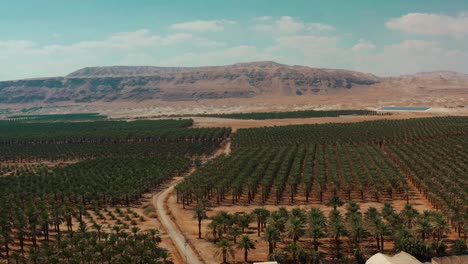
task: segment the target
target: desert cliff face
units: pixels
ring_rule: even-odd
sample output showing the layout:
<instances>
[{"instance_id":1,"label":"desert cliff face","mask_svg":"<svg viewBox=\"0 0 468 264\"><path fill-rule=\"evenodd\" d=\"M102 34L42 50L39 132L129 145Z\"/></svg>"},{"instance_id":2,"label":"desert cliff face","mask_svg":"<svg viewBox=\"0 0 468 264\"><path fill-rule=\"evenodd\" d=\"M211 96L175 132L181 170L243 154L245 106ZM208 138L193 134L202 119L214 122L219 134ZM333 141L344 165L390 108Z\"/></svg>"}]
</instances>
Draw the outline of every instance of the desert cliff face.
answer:
<instances>
[{"instance_id":1,"label":"desert cliff face","mask_svg":"<svg viewBox=\"0 0 468 264\"><path fill-rule=\"evenodd\" d=\"M241 99L272 96L277 97L299 97L324 95L337 96L353 94L365 96L369 94L379 95L400 93L401 95L414 96L423 93L451 93L466 95L468 88L468 76L450 72L435 72L388 78L382 78L369 74L345 70L312 68L303 66L292 66L271 62L253 62L222 66L196 67L166 67L132 66L95 67L81 69L63 77L8 81L0 82L0 104L44 104L67 103L122 102L140 102L149 100L174 101L183 101L237 98Z\"/></svg>"},{"instance_id":2,"label":"desert cliff face","mask_svg":"<svg viewBox=\"0 0 468 264\"><path fill-rule=\"evenodd\" d=\"M0 103L26 103L37 102L52 103L69 101L78 103L87 102L139 101L154 99L159 99L172 101L187 100L232 98L250 98L263 95L292 96L311 94L325 94L332 90L351 89L356 86L362 85L366 86L378 83L380 79L372 75L342 70L317 69L299 66L289 66L271 62L257 62L216 67L176 68L152 67L129 67L125 66L86 68L77 71L65 77L0 82Z\"/></svg>"}]
</instances>

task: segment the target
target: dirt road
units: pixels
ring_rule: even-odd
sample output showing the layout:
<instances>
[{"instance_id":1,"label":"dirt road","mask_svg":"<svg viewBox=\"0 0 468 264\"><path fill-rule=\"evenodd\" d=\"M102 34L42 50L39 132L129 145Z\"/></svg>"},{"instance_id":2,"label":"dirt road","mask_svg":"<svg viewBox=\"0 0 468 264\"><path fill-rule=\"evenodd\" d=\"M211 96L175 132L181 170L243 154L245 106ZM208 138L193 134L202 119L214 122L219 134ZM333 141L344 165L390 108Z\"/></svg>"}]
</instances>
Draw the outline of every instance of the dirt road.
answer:
<instances>
[{"instance_id":1,"label":"dirt road","mask_svg":"<svg viewBox=\"0 0 468 264\"><path fill-rule=\"evenodd\" d=\"M203 262L199 260L195 252L186 241L186 239L179 229L170 217L168 210L165 207L165 202L168 197L174 189L178 182L179 182L184 178L180 177L173 180L168 188L161 192L153 196L152 203L157 212L159 220L166 229L168 234L172 240L180 255L184 259L185 263L196 264L202 264Z\"/></svg>"},{"instance_id":2,"label":"dirt road","mask_svg":"<svg viewBox=\"0 0 468 264\"><path fill-rule=\"evenodd\" d=\"M184 177L175 177L169 185L165 190L153 196L152 200L152 204L156 211L159 219L161 223L167 231L181 257L184 259L185 263L194 264L200 264L205 263L200 260L194 250L189 244L186 240L186 237L182 233L176 224L171 218L170 213L166 205L166 201L173 191L175 187ZM222 154L230 155L231 149L231 142L229 137L222 143L220 148L214 152L211 156L207 157L204 161L205 162L214 158ZM196 169L192 169L187 175L187 176L194 172Z\"/></svg>"}]
</instances>

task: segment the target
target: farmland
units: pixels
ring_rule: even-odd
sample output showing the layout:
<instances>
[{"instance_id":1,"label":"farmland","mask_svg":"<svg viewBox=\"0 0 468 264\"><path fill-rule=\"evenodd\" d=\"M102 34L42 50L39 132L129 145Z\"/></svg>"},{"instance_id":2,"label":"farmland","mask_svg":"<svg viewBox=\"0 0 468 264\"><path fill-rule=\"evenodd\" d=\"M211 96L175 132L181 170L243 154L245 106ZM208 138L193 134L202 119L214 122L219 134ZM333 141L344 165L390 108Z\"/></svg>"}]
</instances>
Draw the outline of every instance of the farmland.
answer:
<instances>
[{"instance_id":1,"label":"farmland","mask_svg":"<svg viewBox=\"0 0 468 264\"><path fill-rule=\"evenodd\" d=\"M192 119L111 121L99 117L89 121L92 116L50 116L0 121L0 260L21 263L159 263L183 263L184 249L174 243L167 234L179 232L200 261L207 263L264 261L272 258L282 263L360 263L376 252L390 253L404 250L423 260L436 256L466 253L468 172L468 119L464 117L440 117L281 126L237 129L234 134L230 127L198 127ZM158 219L163 206L167 217L178 230L171 230ZM167 194L157 201L164 205L156 205L155 198L162 193ZM173 192L160 191L175 186Z\"/></svg>"},{"instance_id":2,"label":"farmland","mask_svg":"<svg viewBox=\"0 0 468 264\"><path fill-rule=\"evenodd\" d=\"M338 240L335 245L327 240L336 236L323 229L324 234L320 242L339 251L332 255L330 250L309 251L311 242L308 232L315 227L303 219L296 223L301 231L301 243L288 236L286 230L275 230L283 235L279 244L285 244L274 252L270 251L270 256L286 263L299 261L289 247L292 243L303 250L307 264L311 256L337 261L353 254L351 249L357 247L367 254L378 251L386 252L383 246L374 246L368 239L373 236L368 231L357 246L348 233L353 230L351 224L342 218L347 211L339 210L332 203L360 204L368 210L390 210L402 224L405 211L413 211L414 215L405 226L398 225L383 211L366 213L378 215L381 219L377 221L390 231L377 239L382 243L386 240L398 250L403 240L424 247L435 244L453 247L459 244L454 238L465 238L467 230L466 218L467 208L467 157L468 121L466 117L436 117L431 118L400 120L386 120L344 124L304 125L247 129L238 129L232 138L233 153L228 156L221 156L207 163L177 186L176 200L182 207L194 210L201 207L213 210L205 227L207 240L218 244L223 238L233 243L229 228L240 228L242 224L233 219L240 217L236 212L255 212L249 216L260 221L257 234L249 237L256 239L264 237L270 221L275 221L273 215L279 206L288 208L301 215L311 214L310 209L329 211L328 206L334 207L326 221L328 226L344 228L341 236L346 237L346 243ZM438 217L446 220L444 235L435 235L429 243L426 239L434 234L432 220ZM431 250L407 250L423 259L433 255L442 254L441 249L436 247ZM282 220L286 223L293 218L295 212L283 213ZM365 220L359 211L357 221L373 226L369 219ZM254 213L259 210L265 210L263 219ZM250 233L246 232L237 233L239 237ZM348 254L339 253L341 246ZM224 226L217 231L215 226ZM419 228L427 228L421 233ZM404 236L400 232L408 232Z\"/></svg>"},{"instance_id":3,"label":"farmland","mask_svg":"<svg viewBox=\"0 0 468 264\"><path fill-rule=\"evenodd\" d=\"M88 263L92 261L118 263L158 263L171 257L168 251L160 246L161 239L148 213L155 210L150 208L142 208L142 202L147 194L155 190L174 176L186 172L196 160L213 152L221 141L230 134L230 130L225 128L205 129L191 129L192 120L137 121L133 122L117 121L77 122L33 122L2 121L0 125L1 135L0 143L1 147L0 156L2 177L0 177L0 260L33 263Z\"/></svg>"},{"instance_id":4,"label":"farmland","mask_svg":"<svg viewBox=\"0 0 468 264\"><path fill-rule=\"evenodd\" d=\"M253 119L257 120L276 119L299 118L339 117L340 116L355 116L360 115L364 116L385 115L389 115L386 113L379 113L375 111L369 110L307 110L302 111L282 112L266 112L244 113L220 114L200 114L196 116L205 117L226 118L237 119Z\"/></svg>"}]
</instances>

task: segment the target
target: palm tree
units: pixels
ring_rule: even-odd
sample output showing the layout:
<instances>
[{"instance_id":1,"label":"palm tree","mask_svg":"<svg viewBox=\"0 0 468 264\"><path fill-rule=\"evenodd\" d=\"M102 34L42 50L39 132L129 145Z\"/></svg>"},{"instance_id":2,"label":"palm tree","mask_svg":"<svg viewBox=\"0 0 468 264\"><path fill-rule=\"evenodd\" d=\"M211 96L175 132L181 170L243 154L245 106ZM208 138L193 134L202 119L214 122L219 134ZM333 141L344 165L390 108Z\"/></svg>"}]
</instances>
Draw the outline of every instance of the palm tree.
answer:
<instances>
[{"instance_id":1,"label":"palm tree","mask_svg":"<svg viewBox=\"0 0 468 264\"><path fill-rule=\"evenodd\" d=\"M138 227L132 227L131 232L132 232L134 236L136 236L140 230L140 228Z\"/></svg>"},{"instance_id":2,"label":"palm tree","mask_svg":"<svg viewBox=\"0 0 468 264\"><path fill-rule=\"evenodd\" d=\"M461 239L457 240L456 240L454 244L452 249L452 253L455 255L463 255L467 254L467 245L465 240Z\"/></svg>"},{"instance_id":3,"label":"palm tree","mask_svg":"<svg viewBox=\"0 0 468 264\"><path fill-rule=\"evenodd\" d=\"M173 263L170 261L169 260L171 256L170 252L167 250L160 250L159 254L162 259L164 264L168 263L166 264Z\"/></svg>"},{"instance_id":4,"label":"palm tree","mask_svg":"<svg viewBox=\"0 0 468 264\"><path fill-rule=\"evenodd\" d=\"M229 231L229 234L232 238L233 239L233 243L236 244L237 242L237 237L243 233L240 228L236 226L232 226L231 228L230 226L228 233Z\"/></svg>"},{"instance_id":5,"label":"palm tree","mask_svg":"<svg viewBox=\"0 0 468 264\"><path fill-rule=\"evenodd\" d=\"M0 225L1 229L0 230L0 234L3 238L3 242L5 250L6 257L8 260L9 256L9 250L10 250L9 246L12 241L11 234L12 233L11 226L8 219L4 218L3 218L1 219L0 220Z\"/></svg>"},{"instance_id":6,"label":"palm tree","mask_svg":"<svg viewBox=\"0 0 468 264\"><path fill-rule=\"evenodd\" d=\"M244 233L246 227L247 228L248 228L251 221L251 218L249 214L242 214L244 215L239 215L236 220L237 224L241 229L242 233Z\"/></svg>"},{"instance_id":7,"label":"palm tree","mask_svg":"<svg viewBox=\"0 0 468 264\"><path fill-rule=\"evenodd\" d=\"M217 231L219 237L222 237L226 232L227 234L228 229L233 223L233 216L229 213L225 211L220 211L214 216L213 217L212 223L215 222L217 223L215 224L219 227Z\"/></svg>"},{"instance_id":8,"label":"palm tree","mask_svg":"<svg viewBox=\"0 0 468 264\"><path fill-rule=\"evenodd\" d=\"M257 208L252 211L252 215L253 215L256 217L257 221L257 228L258 236L260 236L260 232L263 232L263 228L265 223L267 219L270 214L270 212L266 209L262 207L263 208Z\"/></svg>"},{"instance_id":9,"label":"palm tree","mask_svg":"<svg viewBox=\"0 0 468 264\"><path fill-rule=\"evenodd\" d=\"M276 226L270 225L268 225L263 235L263 240L267 241L269 246L269 255L271 255L273 254L273 250L277 241L280 241L280 234Z\"/></svg>"},{"instance_id":10,"label":"palm tree","mask_svg":"<svg viewBox=\"0 0 468 264\"><path fill-rule=\"evenodd\" d=\"M197 206L195 210L195 218L197 218L198 224L198 238L201 239L201 223L204 218L205 218L206 212L206 208L202 206Z\"/></svg>"},{"instance_id":11,"label":"palm tree","mask_svg":"<svg viewBox=\"0 0 468 264\"><path fill-rule=\"evenodd\" d=\"M255 249L255 245L248 235L243 235L245 236L242 236L237 246L239 250L240 249L243 249L244 251L244 261L247 262L248 262L248 253L251 249Z\"/></svg>"},{"instance_id":12,"label":"palm tree","mask_svg":"<svg viewBox=\"0 0 468 264\"><path fill-rule=\"evenodd\" d=\"M96 223L95 224L94 222L93 227L96 231L98 236L98 240L101 241L102 227L103 226Z\"/></svg>"},{"instance_id":13,"label":"palm tree","mask_svg":"<svg viewBox=\"0 0 468 264\"><path fill-rule=\"evenodd\" d=\"M382 251L381 243L380 243L382 232L380 231L384 231L385 227L384 228L385 223L382 220L382 218L380 214L375 207L369 207L367 211L365 213L365 221L367 228L369 232L376 240L377 250Z\"/></svg>"},{"instance_id":14,"label":"palm tree","mask_svg":"<svg viewBox=\"0 0 468 264\"><path fill-rule=\"evenodd\" d=\"M376 227L376 233L375 235L380 238L380 241L381 245L380 245L382 254L383 253L385 253L384 249L384 245L385 237L386 236L390 234L390 228L389 230L387 223L386 225L383 221L379 221Z\"/></svg>"},{"instance_id":15,"label":"palm tree","mask_svg":"<svg viewBox=\"0 0 468 264\"><path fill-rule=\"evenodd\" d=\"M220 223L215 219L208 224L209 233L207 232L212 238L214 243L217 243L217 240L220 235L220 229L222 228Z\"/></svg>"},{"instance_id":16,"label":"palm tree","mask_svg":"<svg viewBox=\"0 0 468 264\"><path fill-rule=\"evenodd\" d=\"M286 224L286 231L289 238L293 239L293 242L296 243L305 233L305 225L304 220L297 216L294 216L290 218Z\"/></svg>"},{"instance_id":17,"label":"palm tree","mask_svg":"<svg viewBox=\"0 0 468 264\"><path fill-rule=\"evenodd\" d=\"M382 210L382 216L388 221L390 221L391 217L395 216L396 214L396 212L392 204L388 202L385 202L383 207Z\"/></svg>"},{"instance_id":18,"label":"palm tree","mask_svg":"<svg viewBox=\"0 0 468 264\"><path fill-rule=\"evenodd\" d=\"M340 237L343 236L347 235L347 231L343 222L343 218L341 214L338 210L335 209L330 212L329 219L329 224L328 229L329 233L334 239L336 250L336 255L338 259L340 256Z\"/></svg>"},{"instance_id":19,"label":"palm tree","mask_svg":"<svg viewBox=\"0 0 468 264\"><path fill-rule=\"evenodd\" d=\"M149 236L150 234L151 240L154 242L152 243L157 243L161 242L161 239L159 235L159 231L156 229L149 229L148 232Z\"/></svg>"},{"instance_id":20,"label":"palm tree","mask_svg":"<svg viewBox=\"0 0 468 264\"><path fill-rule=\"evenodd\" d=\"M412 229L414 221L419 214L417 210L413 208L413 207L411 204L407 203L404 208L400 211L400 215L401 215L406 224L409 229Z\"/></svg>"},{"instance_id":21,"label":"palm tree","mask_svg":"<svg viewBox=\"0 0 468 264\"><path fill-rule=\"evenodd\" d=\"M345 218L347 219L352 215L356 215L356 214L360 216L362 215L360 211L360 206L356 202L352 201L347 205L346 210L346 214Z\"/></svg>"},{"instance_id":22,"label":"palm tree","mask_svg":"<svg viewBox=\"0 0 468 264\"><path fill-rule=\"evenodd\" d=\"M340 198L339 196L335 195L333 195L329 200L327 204L328 206L332 206L335 209L337 209L337 207L341 207L344 203L343 202Z\"/></svg>"},{"instance_id":23,"label":"palm tree","mask_svg":"<svg viewBox=\"0 0 468 264\"><path fill-rule=\"evenodd\" d=\"M225 239L221 239L216 245L215 257L222 257L222 263L227 263L229 255L230 256L234 258L235 254L232 243L229 240Z\"/></svg>"},{"instance_id":24,"label":"palm tree","mask_svg":"<svg viewBox=\"0 0 468 264\"><path fill-rule=\"evenodd\" d=\"M317 252L320 244L318 240L325 237L326 235L326 230L327 222L325 217L322 211L318 208L312 208L310 211L308 219L309 224L309 228L308 232L312 238L313 239L314 249Z\"/></svg>"},{"instance_id":25,"label":"palm tree","mask_svg":"<svg viewBox=\"0 0 468 264\"><path fill-rule=\"evenodd\" d=\"M278 210L271 213L271 214L267 221L268 225L272 225L272 226L276 227L279 232L284 232L286 223L289 218L289 214L284 215L281 211Z\"/></svg>"},{"instance_id":26,"label":"palm tree","mask_svg":"<svg viewBox=\"0 0 468 264\"><path fill-rule=\"evenodd\" d=\"M293 263L297 263L299 259L302 259L306 254L306 253L303 247L299 244L295 242L294 242L290 244L289 244L287 248L291 256ZM302 261L301 262L302 264Z\"/></svg>"},{"instance_id":27,"label":"palm tree","mask_svg":"<svg viewBox=\"0 0 468 264\"><path fill-rule=\"evenodd\" d=\"M347 217L346 221L347 225L347 228L349 232L350 241L354 244L355 248L360 248L360 242L361 244L363 238L365 238L366 234L367 233L363 223L362 220L361 216L357 214L352 214Z\"/></svg>"},{"instance_id":28,"label":"palm tree","mask_svg":"<svg viewBox=\"0 0 468 264\"><path fill-rule=\"evenodd\" d=\"M422 241L424 242L426 238L426 235L429 236L431 235L433 231L433 227L430 221L429 216L430 215L424 214L417 218L416 225L416 231L420 233Z\"/></svg>"},{"instance_id":29,"label":"palm tree","mask_svg":"<svg viewBox=\"0 0 468 264\"><path fill-rule=\"evenodd\" d=\"M297 217L301 219L303 221L305 221L306 217L306 214L304 210L298 207L296 207L291 210L291 216L293 217Z\"/></svg>"},{"instance_id":30,"label":"palm tree","mask_svg":"<svg viewBox=\"0 0 468 264\"><path fill-rule=\"evenodd\" d=\"M442 213L438 212L434 212L432 216L432 219L433 225L436 241L440 241L445 234L449 232L450 232L449 224L447 220Z\"/></svg>"}]
</instances>

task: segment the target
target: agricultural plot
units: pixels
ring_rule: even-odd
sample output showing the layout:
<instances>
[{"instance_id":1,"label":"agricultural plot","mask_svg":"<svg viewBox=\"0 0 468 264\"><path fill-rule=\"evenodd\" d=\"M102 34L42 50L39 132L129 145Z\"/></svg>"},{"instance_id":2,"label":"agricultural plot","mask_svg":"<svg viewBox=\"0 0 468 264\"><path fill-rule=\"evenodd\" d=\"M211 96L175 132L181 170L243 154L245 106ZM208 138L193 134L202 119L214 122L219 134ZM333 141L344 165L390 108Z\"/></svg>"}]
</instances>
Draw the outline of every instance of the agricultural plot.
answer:
<instances>
[{"instance_id":1,"label":"agricultural plot","mask_svg":"<svg viewBox=\"0 0 468 264\"><path fill-rule=\"evenodd\" d=\"M360 115L362 116L383 115L389 115L385 113L379 113L375 111L369 110L305 110L303 111L279 112L266 112L244 113L220 114L201 114L195 116L208 117L224 118L241 119L253 119L258 120L275 119L298 118L309 118L332 117Z\"/></svg>"},{"instance_id":2,"label":"agricultural plot","mask_svg":"<svg viewBox=\"0 0 468 264\"><path fill-rule=\"evenodd\" d=\"M203 129L191 129L192 120L171 120L122 122L116 121L36 123L28 121L5 121L0 123L0 170L2 174L0 180L0 261L15 261L19 263L74 263L78 260L82 263L93 261L100 263L161 263L169 258L168 252L159 245L161 240L155 228L141 228L148 219L141 209L142 198L173 177L189 170L197 159L211 154L230 133L230 129L225 128Z\"/></svg>"},{"instance_id":3,"label":"agricultural plot","mask_svg":"<svg viewBox=\"0 0 468 264\"><path fill-rule=\"evenodd\" d=\"M101 115L98 113L77 113L75 114L55 114L33 115L18 115L8 116L8 119L14 120L29 121L40 121L44 122L53 121L83 121L102 120L108 118L105 116Z\"/></svg>"},{"instance_id":4,"label":"agricultural plot","mask_svg":"<svg viewBox=\"0 0 468 264\"><path fill-rule=\"evenodd\" d=\"M367 254L379 251L384 252L383 241L387 240L394 250L402 250L403 243L408 243L415 247L424 247L417 250L406 244L403 248L423 259L447 253L447 240L454 251L466 247L467 222L468 158L468 117L438 117L432 118L401 120L387 120L345 124L308 125L239 129L232 139L234 151L230 156L221 156L207 163L177 186L177 201L185 208L212 208L215 212L230 211L235 207L237 212L263 206L267 208L299 206L307 210L312 207L340 206L344 203L387 208L393 204L404 205L395 216L411 218L404 227L397 225L390 219L375 220L386 227L386 233L377 236L377 248L368 239L363 249ZM330 254L330 250L305 253L310 257L320 255L329 261L344 261L348 257L358 260L351 250L355 245L349 232L353 227L338 215L346 212L338 210L328 217L328 227L341 228L348 245L348 254L340 254L340 241L327 241L337 237L328 231L324 232L321 242L337 250L337 254ZM297 225L305 242L297 244L298 240L286 235L279 240L286 244L279 253L284 253L283 263L309 263L310 259L300 262L298 257L287 245L295 244L297 248L310 249L310 236L307 232L307 220L297 220ZM211 215L211 220L205 228L216 234L213 242L217 243L223 239L234 243L228 227L213 231L212 225L219 216ZM250 215L259 221L258 237L268 236L266 231L273 216L266 212L264 217ZM373 226L369 224L360 231L369 235ZM443 224L443 231L435 231L436 220ZM413 203L422 205L423 210L418 211L411 207ZM268 258L278 259L275 252L269 252ZM286 214L284 218L291 219L293 213ZM354 220L364 221L361 214ZM384 211L373 215L389 215ZM404 237L398 232L407 232ZM214 235L206 236L212 240ZM238 236L246 234L242 231Z\"/></svg>"},{"instance_id":5,"label":"agricultural plot","mask_svg":"<svg viewBox=\"0 0 468 264\"><path fill-rule=\"evenodd\" d=\"M191 129L192 120L164 120L160 121L137 121L133 122L117 121L77 122L70 123L66 122L54 123L35 123L6 121L0 122L0 162L27 162L48 161L81 160L90 158L150 155L168 155L172 153L176 155L201 155L212 152L222 140L230 134L230 129L224 128L211 129L205 128Z\"/></svg>"}]
</instances>

